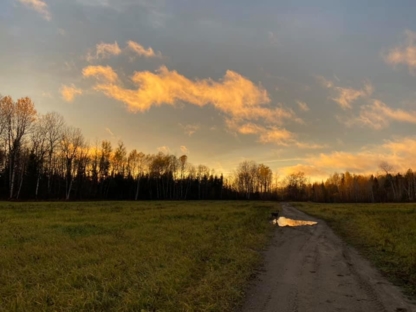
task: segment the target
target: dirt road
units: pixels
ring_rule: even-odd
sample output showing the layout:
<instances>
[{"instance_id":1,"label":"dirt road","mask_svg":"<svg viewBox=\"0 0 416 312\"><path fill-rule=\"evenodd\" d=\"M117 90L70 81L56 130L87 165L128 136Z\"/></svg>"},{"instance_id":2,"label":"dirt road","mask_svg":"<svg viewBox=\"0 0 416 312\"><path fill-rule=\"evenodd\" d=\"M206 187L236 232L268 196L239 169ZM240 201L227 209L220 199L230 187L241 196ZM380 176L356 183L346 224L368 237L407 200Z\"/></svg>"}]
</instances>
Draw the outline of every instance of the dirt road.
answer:
<instances>
[{"instance_id":1,"label":"dirt road","mask_svg":"<svg viewBox=\"0 0 416 312\"><path fill-rule=\"evenodd\" d=\"M244 312L248 311L265 312L273 311L286 312L334 312L339 311L388 312L411 312L416 311L416 306L405 298L398 289L387 281L365 260L353 249L344 244L323 221L309 216L299 211L288 204L283 204L281 215L285 217L300 220L319 221L315 226L285 227L277 228L274 235L272 244L265 253L265 261L264 266L258 276L249 289L246 301L240 311Z\"/></svg>"}]
</instances>

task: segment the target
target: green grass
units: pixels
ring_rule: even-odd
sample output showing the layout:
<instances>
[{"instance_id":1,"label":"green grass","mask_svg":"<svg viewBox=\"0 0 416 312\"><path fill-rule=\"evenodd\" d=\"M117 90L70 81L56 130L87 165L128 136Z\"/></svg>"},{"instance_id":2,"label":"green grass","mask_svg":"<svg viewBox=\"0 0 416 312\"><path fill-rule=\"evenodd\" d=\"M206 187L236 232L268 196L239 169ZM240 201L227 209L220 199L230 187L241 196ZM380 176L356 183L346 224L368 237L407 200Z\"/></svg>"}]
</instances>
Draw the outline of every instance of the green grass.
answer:
<instances>
[{"instance_id":1,"label":"green grass","mask_svg":"<svg viewBox=\"0 0 416 312\"><path fill-rule=\"evenodd\" d=\"M328 204L306 203L296 203L296 207L309 214L325 220L342 238L355 247L392 281L403 287L406 293L416 299L416 204Z\"/></svg>"},{"instance_id":2,"label":"green grass","mask_svg":"<svg viewBox=\"0 0 416 312\"><path fill-rule=\"evenodd\" d=\"M60 203L0 203L0 311L210 311L232 311L244 298L244 288L260 259L259 250L264 247L272 228L268 222L269 213L277 205L269 202L110 202Z\"/></svg>"}]
</instances>

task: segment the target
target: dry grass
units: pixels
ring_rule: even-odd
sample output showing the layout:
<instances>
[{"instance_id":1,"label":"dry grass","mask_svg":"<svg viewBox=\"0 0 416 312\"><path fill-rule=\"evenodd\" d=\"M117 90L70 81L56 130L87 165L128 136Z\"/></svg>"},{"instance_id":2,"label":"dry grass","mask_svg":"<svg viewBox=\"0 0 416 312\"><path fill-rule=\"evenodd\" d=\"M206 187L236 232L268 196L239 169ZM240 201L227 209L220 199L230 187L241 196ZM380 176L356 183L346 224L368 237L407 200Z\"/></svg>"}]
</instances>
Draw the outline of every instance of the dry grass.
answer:
<instances>
[{"instance_id":1,"label":"dry grass","mask_svg":"<svg viewBox=\"0 0 416 312\"><path fill-rule=\"evenodd\" d=\"M309 214L325 220L335 231L349 243L356 247L383 273L391 280L405 289L406 293L416 298L416 204L329 204L307 203L297 203L296 207Z\"/></svg>"},{"instance_id":2,"label":"dry grass","mask_svg":"<svg viewBox=\"0 0 416 312\"><path fill-rule=\"evenodd\" d=\"M232 311L242 300L245 286L259 260L259 250L264 246L271 229L267 219L275 204L262 202L90 202L86 203L1 203L0 211L0 310L5 311L211 311Z\"/></svg>"}]
</instances>

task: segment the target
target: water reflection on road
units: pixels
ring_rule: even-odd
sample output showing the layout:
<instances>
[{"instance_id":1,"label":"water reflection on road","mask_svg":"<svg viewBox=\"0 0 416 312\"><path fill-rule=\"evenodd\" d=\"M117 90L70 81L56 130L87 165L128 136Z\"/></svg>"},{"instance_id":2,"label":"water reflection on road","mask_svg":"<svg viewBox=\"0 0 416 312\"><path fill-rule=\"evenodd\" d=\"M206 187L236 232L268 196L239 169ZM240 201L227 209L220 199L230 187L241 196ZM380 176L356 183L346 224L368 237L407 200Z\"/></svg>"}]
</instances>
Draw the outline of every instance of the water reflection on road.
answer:
<instances>
[{"instance_id":1,"label":"water reflection on road","mask_svg":"<svg viewBox=\"0 0 416 312\"><path fill-rule=\"evenodd\" d=\"M276 224L281 227L289 226L292 227L310 225L315 225L318 223L314 221L295 220L284 217L279 217L278 219L274 219L272 224Z\"/></svg>"}]
</instances>

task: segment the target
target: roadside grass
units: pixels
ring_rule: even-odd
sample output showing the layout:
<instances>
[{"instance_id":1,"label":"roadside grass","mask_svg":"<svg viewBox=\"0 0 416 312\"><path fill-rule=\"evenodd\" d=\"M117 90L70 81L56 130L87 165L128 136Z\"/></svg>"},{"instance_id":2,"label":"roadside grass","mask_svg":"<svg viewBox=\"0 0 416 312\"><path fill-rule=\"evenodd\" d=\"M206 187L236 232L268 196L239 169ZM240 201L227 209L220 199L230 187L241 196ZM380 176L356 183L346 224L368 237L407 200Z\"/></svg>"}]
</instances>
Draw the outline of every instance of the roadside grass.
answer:
<instances>
[{"instance_id":1,"label":"roadside grass","mask_svg":"<svg viewBox=\"0 0 416 312\"><path fill-rule=\"evenodd\" d=\"M260 260L259 250L264 247L272 228L267 221L271 211L277 204L269 202L88 202L60 203L0 203L0 311L211 311L232 311L244 298L244 288Z\"/></svg>"},{"instance_id":2,"label":"roadside grass","mask_svg":"<svg viewBox=\"0 0 416 312\"><path fill-rule=\"evenodd\" d=\"M409 296L416 298L416 204L331 204L309 203L295 203L294 205L300 210L313 216L323 219L347 242L355 247L368 259L388 278L394 283L402 287Z\"/></svg>"}]
</instances>

